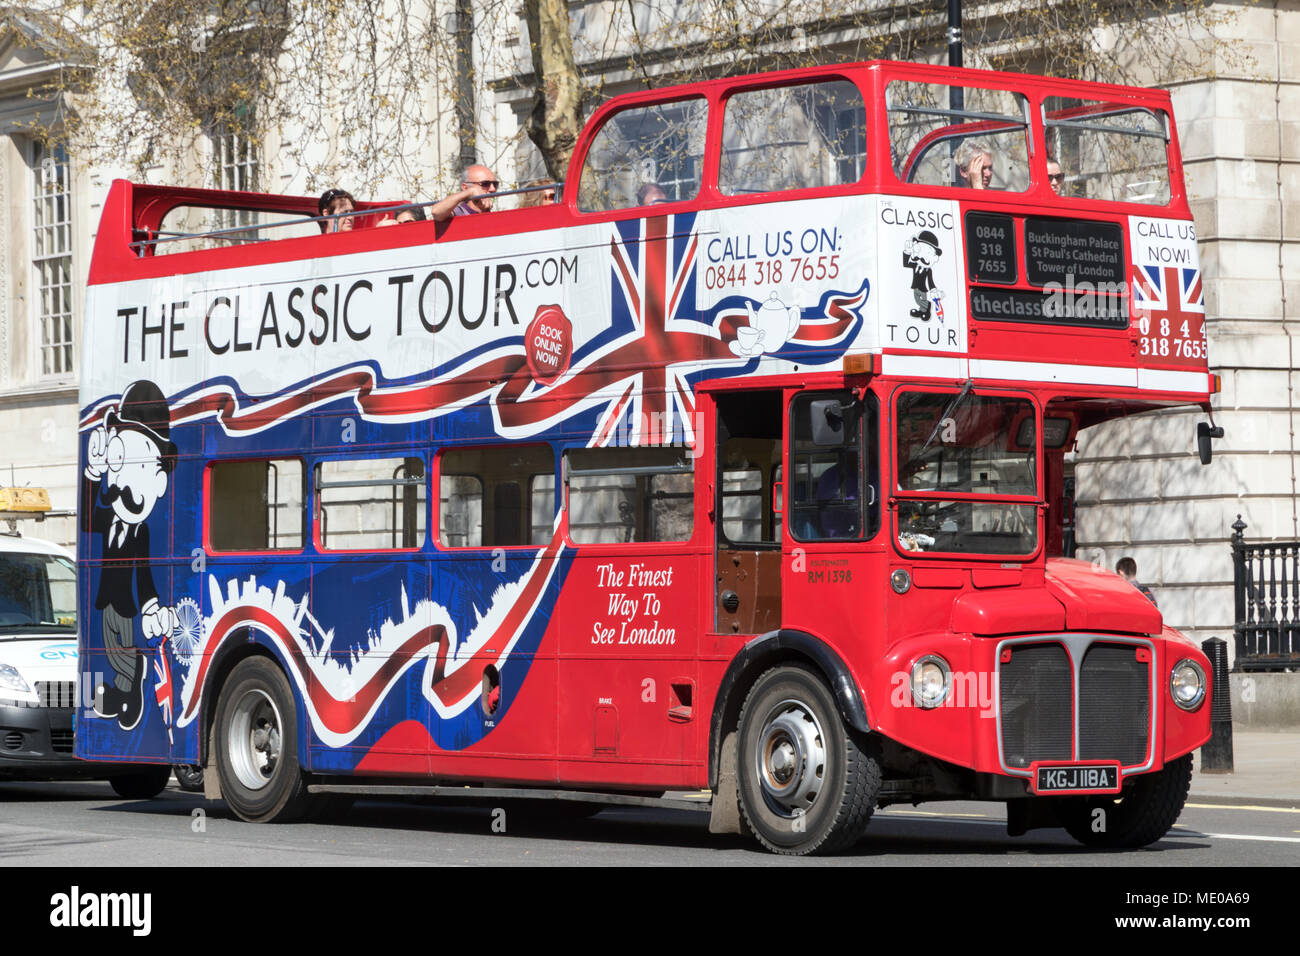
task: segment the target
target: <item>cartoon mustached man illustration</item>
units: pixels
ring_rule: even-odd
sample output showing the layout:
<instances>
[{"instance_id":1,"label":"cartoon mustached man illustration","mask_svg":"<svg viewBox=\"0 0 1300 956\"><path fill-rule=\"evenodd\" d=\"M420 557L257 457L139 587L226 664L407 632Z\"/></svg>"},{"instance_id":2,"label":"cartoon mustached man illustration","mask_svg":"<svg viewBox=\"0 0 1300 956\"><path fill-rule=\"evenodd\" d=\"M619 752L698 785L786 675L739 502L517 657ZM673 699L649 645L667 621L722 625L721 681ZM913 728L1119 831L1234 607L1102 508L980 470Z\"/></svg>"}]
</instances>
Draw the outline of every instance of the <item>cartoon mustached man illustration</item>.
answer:
<instances>
[{"instance_id":1,"label":"cartoon mustached man illustration","mask_svg":"<svg viewBox=\"0 0 1300 956\"><path fill-rule=\"evenodd\" d=\"M90 434L83 483L82 512L83 531L101 534L103 563L94 607L102 612L102 634L110 673L95 692L94 709L101 717L116 718L124 730L136 727L143 713L146 661L136 637L136 616L145 640L154 642L172 632L175 620L172 607L161 605L149 565L150 549L146 520L167 491L169 476L175 464L176 446L170 441L170 409L157 384L138 380L127 387L120 402Z\"/></svg>"},{"instance_id":2,"label":"cartoon mustached man illustration","mask_svg":"<svg viewBox=\"0 0 1300 956\"><path fill-rule=\"evenodd\" d=\"M932 274L932 267L942 253L935 235L927 230L923 230L904 244L903 251L903 265L913 271L912 286L916 308L909 313L912 317L927 321L931 318L932 310L931 301L943 298L944 292L935 286Z\"/></svg>"}]
</instances>

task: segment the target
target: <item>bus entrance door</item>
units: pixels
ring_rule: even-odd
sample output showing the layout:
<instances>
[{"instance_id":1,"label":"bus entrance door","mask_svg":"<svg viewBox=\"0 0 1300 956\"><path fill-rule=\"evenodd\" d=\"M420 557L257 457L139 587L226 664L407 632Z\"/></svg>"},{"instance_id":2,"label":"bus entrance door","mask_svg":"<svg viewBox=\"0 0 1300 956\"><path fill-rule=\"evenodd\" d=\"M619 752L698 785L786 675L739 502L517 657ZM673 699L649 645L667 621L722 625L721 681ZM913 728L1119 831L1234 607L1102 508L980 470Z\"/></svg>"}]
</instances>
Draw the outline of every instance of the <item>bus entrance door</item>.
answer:
<instances>
[{"instance_id":1,"label":"bus entrance door","mask_svg":"<svg viewBox=\"0 0 1300 956\"><path fill-rule=\"evenodd\" d=\"M761 634L781 627L781 548L782 516L778 511L782 473L782 394L778 389L758 392L725 392L716 394L717 436L715 489L717 497L715 608L715 630L721 633Z\"/></svg>"}]
</instances>

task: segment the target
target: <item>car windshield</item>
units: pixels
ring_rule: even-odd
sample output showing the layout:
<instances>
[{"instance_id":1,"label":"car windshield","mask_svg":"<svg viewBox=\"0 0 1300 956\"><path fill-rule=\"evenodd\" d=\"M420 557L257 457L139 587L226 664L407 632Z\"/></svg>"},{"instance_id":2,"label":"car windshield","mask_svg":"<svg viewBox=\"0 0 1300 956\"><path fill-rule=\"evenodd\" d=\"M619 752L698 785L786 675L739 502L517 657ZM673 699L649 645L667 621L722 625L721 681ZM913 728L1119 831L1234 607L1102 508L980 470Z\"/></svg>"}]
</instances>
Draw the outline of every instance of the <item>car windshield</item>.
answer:
<instances>
[{"instance_id":1,"label":"car windshield","mask_svg":"<svg viewBox=\"0 0 1300 956\"><path fill-rule=\"evenodd\" d=\"M54 555L24 553L0 553L0 639L12 638L21 634L42 633L63 633L72 634L76 632L76 577L74 564L65 558Z\"/></svg>"}]
</instances>

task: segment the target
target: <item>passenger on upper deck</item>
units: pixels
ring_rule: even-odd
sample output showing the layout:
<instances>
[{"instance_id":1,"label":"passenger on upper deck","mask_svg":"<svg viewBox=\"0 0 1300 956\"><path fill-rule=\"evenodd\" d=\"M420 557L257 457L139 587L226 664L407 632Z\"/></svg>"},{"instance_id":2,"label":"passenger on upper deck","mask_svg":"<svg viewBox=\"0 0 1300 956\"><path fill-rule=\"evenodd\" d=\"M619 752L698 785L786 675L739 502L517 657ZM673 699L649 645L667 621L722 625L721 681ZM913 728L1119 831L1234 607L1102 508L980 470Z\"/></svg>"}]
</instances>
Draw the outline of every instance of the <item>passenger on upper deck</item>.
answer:
<instances>
[{"instance_id":1,"label":"passenger on upper deck","mask_svg":"<svg viewBox=\"0 0 1300 956\"><path fill-rule=\"evenodd\" d=\"M555 185L550 180L538 179L526 183L523 189L528 190L519 197L518 208L527 208L553 204L556 202L556 192Z\"/></svg>"},{"instance_id":2,"label":"passenger on upper deck","mask_svg":"<svg viewBox=\"0 0 1300 956\"><path fill-rule=\"evenodd\" d=\"M466 169L461 183L462 189L432 206L429 211L429 217L438 222L446 222L454 216L470 215L491 212L493 203L492 194L496 192L500 184L491 170L484 166L475 164Z\"/></svg>"},{"instance_id":3,"label":"passenger on upper deck","mask_svg":"<svg viewBox=\"0 0 1300 956\"><path fill-rule=\"evenodd\" d=\"M657 183L647 182L639 187L636 194L637 205L641 206L669 202L666 192Z\"/></svg>"},{"instance_id":4,"label":"passenger on upper deck","mask_svg":"<svg viewBox=\"0 0 1300 956\"><path fill-rule=\"evenodd\" d=\"M355 207L355 201L351 194L344 189L332 188L323 193L318 202L318 216L331 216L352 212ZM336 219L322 220L320 226L322 233L333 232L352 231L355 224L354 217L347 214Z\"/></svg>"},{"instance_id":5,"label":"passenger on upper deck","mask_svg":"<svg viewBox=\"0 0 1300 956\"><path fill-rule=\"evenodd\" d=\"M989 189L993 171L993 155L991 150L984 142L967 140L957 149L954 161L965 186L976 189Z\"/></svg>"},{"instance_id":6,"label":"passenger on upper deck","mask_svg":"<svg viewBox=\"0 0 1300 956\"><path fill-rule=\"evenodd\" d=\"M1054 193L1059 196L1064 194L1064 174L1059 164L1056 160L1048 158L1047 163L1047 169L1049 185Z\"/></svg>"},{"instance_id":7,"label":"passenger on upper deck","mask_svg":"<svg viewBox=\"0 0 1300 956\"><path fill-rule=\"evenodd\" d=\"M428 221L423 206L415 206L408 209L404 209L398 212L394 218L386 218L377 223L378 226L383 227L419 221Z\"/></svg>"}]
</instances>

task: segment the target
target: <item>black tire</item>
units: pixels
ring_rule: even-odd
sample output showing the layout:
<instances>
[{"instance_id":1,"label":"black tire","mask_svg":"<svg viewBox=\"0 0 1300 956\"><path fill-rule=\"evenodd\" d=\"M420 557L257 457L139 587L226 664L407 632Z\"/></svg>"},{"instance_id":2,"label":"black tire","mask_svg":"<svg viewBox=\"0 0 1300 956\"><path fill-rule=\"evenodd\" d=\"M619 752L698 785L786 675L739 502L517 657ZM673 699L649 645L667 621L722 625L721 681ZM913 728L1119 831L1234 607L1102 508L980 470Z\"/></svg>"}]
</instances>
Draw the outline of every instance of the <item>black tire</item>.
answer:
<instances>
[{"instance_id":1,"label":"black tire","mask_svg":"<svg viewBox=\"0 0 1300 956\"><path fill-rule=\"evenodd\" d=\"M1162 771L1138 777L1124 793L1117 797L1098 797L1070 800L1058 809L1058 815L1067 832L1076 840L1089 847L1115 849L1147 846L1163 837L1178 819L1189 793L1192 771L1192 755L1188 754L1168 764ZM1104 811L1100 817L1095 814L1097 810Z\"/></svg>"},{"instance_id":2,"label":"black tire","mask_svg":"<svg viewBox=\"0 0 1300 956\"><path fill-rule=\"evenodd\" d=\"M198 765L174 765L173 770L178 786L185 792L198 793L203 791L203 768Z\"/></svg>"},{"instance_id":3,"label":"black tire","mask_svg":"<svg viewBox=\"0 0 1300 956\"><path fill-rule=\"evenodd\" d=\"M284 674L276 664L263 657L250 657L237 664L222 689L217 709L214 739L216 762L223 797L235 815L248 822L286 822L302 817L310 806L306 781L297 758L297 719L292 692Z\"/></svg>"},{"instance_id":4,"label":"black tire","mask_svg":"<svg viewBox=\"0 0 1300 956\"><path fill-rule=\"evenodd\" d=\"M161 793L166 787L171 777L171 766L151 766L135 771L116 775L109 778L110 785L117 794L126 799L150 799Z\"/></svg>"},{"instance_id":5,"label":"black tire","mask_svg":"<svg viewBox=\"0 0 1300 956\"><path fill-rule=\"evenodd\" d=\"M871 745L843 724L829 689L819 675L804 666L792 665L771 669L760 676L748 693L740 713L737 758L737 785L743 822L762 845L773 852L786 855L836 852L857 843L869 822L881 785L881 765Z\"/></svg>"}]
</instances>

